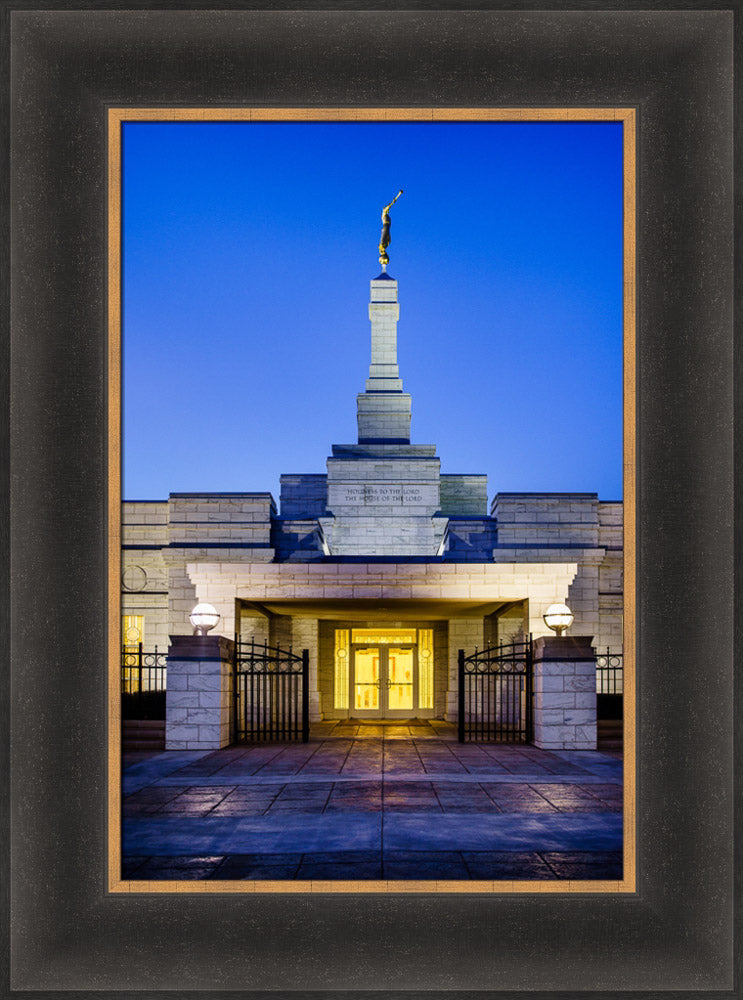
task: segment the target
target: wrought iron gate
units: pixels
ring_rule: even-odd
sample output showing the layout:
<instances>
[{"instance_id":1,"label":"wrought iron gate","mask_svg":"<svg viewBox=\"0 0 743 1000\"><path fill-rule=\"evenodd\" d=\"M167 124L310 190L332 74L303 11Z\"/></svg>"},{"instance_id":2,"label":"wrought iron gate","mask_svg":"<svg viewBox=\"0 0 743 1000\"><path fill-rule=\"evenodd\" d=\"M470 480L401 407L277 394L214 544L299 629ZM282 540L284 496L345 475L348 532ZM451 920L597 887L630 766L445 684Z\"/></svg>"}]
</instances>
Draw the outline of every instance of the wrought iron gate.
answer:
<instances>
[{"instance_id":1,"label":"wrought iron gate","mask_svg":"<svg viewBox=\"0 0 743 1000\"><path fill-rule=\"evenodd\" d=\"M459 651L459 709L458 713L459 741L491 741L521 743L531 742L533 730L533 662L532 641L531 637L524 641L500 645L466 656L463 649Z\"/></svg>"},{"instance_id":2,"label":"wrought iron gate","mask_svg":"<svg viewBox=\"0 0 743 1000\"><path fill-rule=\"evenodd\" d=\"M233 728L235 740L248 742L298 740L309 741L309 654L307 649L298 655L289 650L257 644L253 640L243 641L236 635L234 669Z\"/></svg>"},{"instance_id":3,"label":"wrought iron gate","mask_svg":"<svg viewBox=\"0 0 743 1000\"><path fill-rule=\"evenodd\" d=\"M597 719L602 720L619 720L623 718L623 652L613 652L608 647L604 653L598 653L596 658Z\"/></svg>"},{"instance_id":4,"label":"wrought iron gate","mask_svg":"<svg viewBox=\"0 0 743 1000\"><path fill-rule=\"evenodd\" d=\"M137 645L128 645L123 647L121 657L121 684L122 718L141 720L165 720L166 677L167 654L159 652L156 645L153 652L145 652L140 641Z\"/></svg>"}]
</instances>

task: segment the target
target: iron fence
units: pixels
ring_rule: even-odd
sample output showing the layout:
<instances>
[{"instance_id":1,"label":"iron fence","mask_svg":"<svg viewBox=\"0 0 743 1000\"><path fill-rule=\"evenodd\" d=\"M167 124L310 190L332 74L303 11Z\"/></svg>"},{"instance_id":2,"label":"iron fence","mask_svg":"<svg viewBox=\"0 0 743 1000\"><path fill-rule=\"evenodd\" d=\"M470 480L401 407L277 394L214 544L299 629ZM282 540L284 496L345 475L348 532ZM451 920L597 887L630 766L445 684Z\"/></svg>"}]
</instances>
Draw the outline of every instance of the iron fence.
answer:
<instances>
[{"instance_id":1,"label":"iron fence","mask_svg":"<svg viewBox=\"0 0 743 1000\"><path fill-rule=\"evenodd\" d=\"M152 652L145 652L141 641L136 647L130 646L123 647L121 657L121 675L122 719L144 719L165 720L166 679L167 673L167 654L158 650L157 645Z\"/></svg>"},{"instance_id":2,"label":"iron fence","mask_svg":"<svg viewBox=\"0 0 743 1000\"><path fill-rule=\"evenodd\" d=\"M619 652L613 652L607 647L606 651L596 655L597 719L602 720L621 719L623 715L623 654Z\"/></svg>"},{"instance_id":3,"label":"iron fence","mask_svg":"<svg viewBox=\"0 0 743 1000\"><path fill-rule=\"evenodd\" d=\"M489 741L527 743L532 740L533 724L532 694L533 690L533 658L532 641L530 637L523 641L504 644L466 656L463 649L459 651L458 730L459 741Z\"/></svg>"},{"instance_id":4,"label":"iron fence","mask_svg":"<svg viewBox=\"0 0 743 1000\"><path fill-rule=\"evenodd\" d=\"M301 740L306 743L309 738L309 651L304 649L300 655L264 644L256 644L254 640L243 641L236 635L235 643L233 717L234 738L241 742Z\"/></svg>"}]
</instances>

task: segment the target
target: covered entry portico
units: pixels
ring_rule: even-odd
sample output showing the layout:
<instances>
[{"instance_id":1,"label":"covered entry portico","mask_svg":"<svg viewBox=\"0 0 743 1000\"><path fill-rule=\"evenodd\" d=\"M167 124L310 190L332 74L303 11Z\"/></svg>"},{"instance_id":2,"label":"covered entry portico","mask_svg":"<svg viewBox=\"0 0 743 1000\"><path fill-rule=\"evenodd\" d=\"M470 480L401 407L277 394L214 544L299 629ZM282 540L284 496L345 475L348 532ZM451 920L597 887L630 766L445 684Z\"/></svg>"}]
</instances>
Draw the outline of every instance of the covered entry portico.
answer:
<instances>
[{"instance_id":1,"label":"covered entry portico","mask_svg":"<svg viewBox=\"0 0 743 1000\"><path fill-rule=\"evenodd\" d=\"M566 600L577 569L576 563L484 564L452 564L409 562L365 562L257 564L189 563L187 572L198 599L213 604L222 616L222 631L274 645L310 650L310 720L354 718L457 718L457 676L459 648L471 650L524 635L545 633L542 613L555 600Z\"/></svg>"}]
</instances>

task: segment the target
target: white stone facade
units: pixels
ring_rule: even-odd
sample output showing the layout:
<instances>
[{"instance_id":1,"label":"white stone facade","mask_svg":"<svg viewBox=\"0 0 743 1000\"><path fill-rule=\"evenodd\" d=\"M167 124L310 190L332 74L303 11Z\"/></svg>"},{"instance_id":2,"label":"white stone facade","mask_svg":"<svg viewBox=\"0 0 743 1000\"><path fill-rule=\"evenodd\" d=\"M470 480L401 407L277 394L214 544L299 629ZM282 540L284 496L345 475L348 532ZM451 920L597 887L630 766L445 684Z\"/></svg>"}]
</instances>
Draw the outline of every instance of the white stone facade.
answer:
<instances>
[{"instance_id":1,"label":"white stone facade","mask_svg":"<svg viewBox=\"0 0 743 1000\"><path fill-rule=\"evenodd\" d=\"M457 652L548 633L541 616L552 602L568 602L576 617L571 633L591 637L596 650L622 650L622 504L600 500L596 494L496 494L489 509L485 475L442 475L435 446L410 444L410 397L403 392L397 364L397 281L382 276L371 282L372 357L366 389L358 398L359 442L333 446L325 473L282 475L279 505L269 493L217 494L171 494L167 500L125 502L123 513L122 612L144 619L144 649L167 648L170 636L189 633L188 614L196 603L206 600L220 611L219 635L244 637L310 651L310 709L313 720L354 714L333 696L333 630L375 624L428 630L434 637L434 706L426 711L452 719L457 713Z\"/></svg>"}]
</instances>

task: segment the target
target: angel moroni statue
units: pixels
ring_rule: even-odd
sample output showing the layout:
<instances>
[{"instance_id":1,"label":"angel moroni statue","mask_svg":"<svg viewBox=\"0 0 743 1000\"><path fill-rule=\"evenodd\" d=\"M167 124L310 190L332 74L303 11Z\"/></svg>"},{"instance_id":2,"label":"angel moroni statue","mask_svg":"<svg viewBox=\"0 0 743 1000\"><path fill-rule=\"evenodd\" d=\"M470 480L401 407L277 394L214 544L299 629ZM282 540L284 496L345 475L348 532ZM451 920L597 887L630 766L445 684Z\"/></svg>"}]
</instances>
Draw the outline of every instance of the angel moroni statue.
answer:
<instances>
[{"instance_id":1,"label":"angel moroni statue","mask_svg":"<svg viewBox=\"0 0 743 1000\"><path fill-rule=\"evenodd\" d=\"M382 228L378 250L379 250L379 263L381 264L383 271L386 271L387 264L389 263L389 256L386 252L391 240L390 234L391 220L389 212L391 208L403 192L401 188L394 199L387 205L383 208L381 216Z\"/></svg>"}]
</instances>

